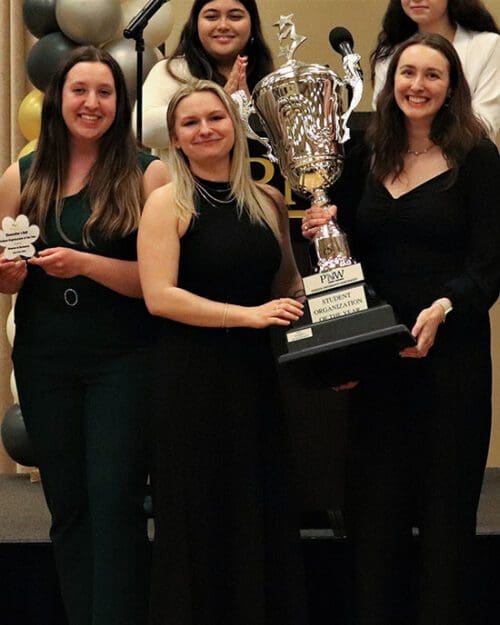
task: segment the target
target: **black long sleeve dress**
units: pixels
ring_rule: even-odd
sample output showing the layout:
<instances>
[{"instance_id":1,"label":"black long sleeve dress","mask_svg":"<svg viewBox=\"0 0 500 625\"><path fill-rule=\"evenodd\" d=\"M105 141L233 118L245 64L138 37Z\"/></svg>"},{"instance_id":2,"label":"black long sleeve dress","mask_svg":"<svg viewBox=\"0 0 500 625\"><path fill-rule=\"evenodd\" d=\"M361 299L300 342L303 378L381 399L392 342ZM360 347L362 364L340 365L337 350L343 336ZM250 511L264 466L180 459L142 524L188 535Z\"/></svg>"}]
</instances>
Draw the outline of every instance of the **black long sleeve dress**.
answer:
<instances>
[{"instance_id":1,"label":"black long sleeve dress","mask_svg":"<svg viewBox=\"0 0 500 625\"><path fill-rule=\"evenodd\" d=\"M419 360L395 357L391 362L377 362L352 394L355 408L350 425L350 458L347 489L347 521L355 552L357 625L407 624L430 625L457 625L468 622L464 606L467 551L475 531L476 513L488 449L491 415L491 373L489 307L496 301L500 287L500 161L495 145L485 140L472 150L458 170L444 172L396 199L382 185L369 180L356 215L355 248L368 280L382 297L392 304L402 320L411 329L419 312L439 297L449 297L455 307L437 333L436 340L427 357ZM420 530L417 605L409 616L406 592L411 584L408 568L412 524Z\"/></svg>"}]
</instances>

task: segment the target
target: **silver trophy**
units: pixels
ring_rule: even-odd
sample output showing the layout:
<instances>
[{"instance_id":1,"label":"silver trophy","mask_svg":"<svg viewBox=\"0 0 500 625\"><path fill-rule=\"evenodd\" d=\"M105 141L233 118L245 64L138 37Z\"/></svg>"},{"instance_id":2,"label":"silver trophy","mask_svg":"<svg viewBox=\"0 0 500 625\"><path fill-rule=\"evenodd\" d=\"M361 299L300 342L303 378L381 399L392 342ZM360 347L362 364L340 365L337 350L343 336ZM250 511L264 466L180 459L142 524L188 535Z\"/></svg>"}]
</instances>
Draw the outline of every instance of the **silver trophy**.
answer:
<instances>
[{"instance_id":1,"label":"silver trophy","mask_svg":"<svg viewBox=\"0 0 500 625\"><path fill-rule=\"evenodd\" d=\"M325 206L329 203L326 191L341 175L344 161L343 144L351 137L347 123L352 112L360 101L363 93L363 84L359 64L360 56L354 53L346 54L343 58L345 77L342 81L332 70L322 65L302 63L293 59L294 52L307 38L297 35L292 15L282 16L275 26L279 26L280 56L286 56L286 63L263 79L255 86L252 96L252 104L245 102L242 92L235 96L239 101L240 109L249 129L249 136L264 143L268 149L267 158L274 162L278 162L282 173L288 180L292 189L301 195L312 196L314 204ZM341 230L333 219L321 229L314 241L318 258L318 270L322 272L353 264L345 234ZM251 112L257 113L268 139L263 139L254 133L248 123ZM344 107L346 86L351 87L352 95L349 107Z\"/></svg>"},{"instance_id":2,"label":"silver trophy","mask_svg":"<svg viewBox=\"0 0 500 625\"><path fill-rule=\"evenodd\" d=\"M329 202L326 190L334 184L341 175L344 161L343 145L350 137L347 121L362 97L363 87L359 55L352 52L352 37L346 29L336 28L349 38L337 47L343 56L344 79L325 66L300 62L293 59L294 52L305 39L297 34L292 14L281 17L275 25L279 27L280 54L286 57L285 64L261 80L254 88L251 103L242 91L234 95L251 138L259 140L267 146L269 160L277 163L293 190L312 199L314 204L325 207ZM346 236L331 218L320 230L314 240L318 261L318 272L303 279L311 320L295 326L286 333L289 353L280 356L279 363L304 362L338 349L344 350L339 380L355 375L364 347L375 342L400 348L412 342L407 328L397 323L391 306L380 302L365 283L362 268L351 256ZM253 131L249 123L253 112L257 114L267 138L262 138ZM346 105L348 87L351 95L350 103ZM352 366L346 364L350 357Z\"/></svg>"}]
</instances>

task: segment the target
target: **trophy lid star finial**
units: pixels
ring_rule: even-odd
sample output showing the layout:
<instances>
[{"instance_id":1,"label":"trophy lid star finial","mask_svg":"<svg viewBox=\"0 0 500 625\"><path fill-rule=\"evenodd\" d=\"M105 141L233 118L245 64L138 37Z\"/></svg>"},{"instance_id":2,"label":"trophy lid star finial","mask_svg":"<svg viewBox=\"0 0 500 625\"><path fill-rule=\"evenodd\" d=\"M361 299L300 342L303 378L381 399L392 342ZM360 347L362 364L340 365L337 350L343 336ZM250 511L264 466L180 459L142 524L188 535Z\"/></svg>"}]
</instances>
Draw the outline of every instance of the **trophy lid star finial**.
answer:
<instances>
[{"instance_id":1,"label":"trophy lid star finial","mask_svg":"<svg viewBox=\"0 0 500 625\"><path fill-rule=\"evenodd\" d=\"M279 28L278 36L280 43L280 47L279 56L285 56L288 61L292 60L295 51L307 38L297 34L295 25L293 20L294 16L293 13L285 16L280 16L279 21L273 25Z\"/></svg>"}]
</instances>

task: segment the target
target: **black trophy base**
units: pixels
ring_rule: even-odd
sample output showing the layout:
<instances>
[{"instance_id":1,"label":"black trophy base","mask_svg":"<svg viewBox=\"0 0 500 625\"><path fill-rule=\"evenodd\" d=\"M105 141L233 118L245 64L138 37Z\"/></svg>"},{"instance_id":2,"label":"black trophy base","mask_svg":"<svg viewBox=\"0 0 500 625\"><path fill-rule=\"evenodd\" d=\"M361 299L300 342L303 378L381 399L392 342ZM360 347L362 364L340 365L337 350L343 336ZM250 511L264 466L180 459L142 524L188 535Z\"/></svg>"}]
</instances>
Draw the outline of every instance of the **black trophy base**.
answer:
<instances>
[{"instance_id":1,"label":"black trophy base","mask_svg":"<svg viewBox=\"0 0 500 625\"><path fill-rule=\"evenodd\" d=\"M383 304L365 310L326 321L298 326L287 332L288 342L288 352L278 357L279 364L288 368L291 375L299 378L304 385L317 387L332 386L360 378L368 366L372 366L382 358L396 354L404 348L416 344L407 327L397 322L391 305Z\"/></svg>"}]
</instances>

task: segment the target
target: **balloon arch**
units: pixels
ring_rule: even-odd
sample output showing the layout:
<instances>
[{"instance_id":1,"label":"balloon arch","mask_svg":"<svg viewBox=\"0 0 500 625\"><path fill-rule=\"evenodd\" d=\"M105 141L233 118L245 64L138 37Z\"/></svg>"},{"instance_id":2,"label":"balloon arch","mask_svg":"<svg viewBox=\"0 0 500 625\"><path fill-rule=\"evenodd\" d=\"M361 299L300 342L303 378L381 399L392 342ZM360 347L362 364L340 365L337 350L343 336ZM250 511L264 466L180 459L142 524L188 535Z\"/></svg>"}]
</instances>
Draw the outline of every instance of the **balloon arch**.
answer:
<instances>
[{"instance_id":1,"label":"balloon arch","mask_svg":"<svg viewBox=\"0 0 500 625\"><path fill-rule=\"evenodd\" d=\"M58 66L69 52L80 45L91 44L104 48L114 57L123 71L131 99L136 100L136 55L134 41L123 38L122 34L129 21L145 6L146 0L23 0L23 16L26 27L38 40L30 50L27 61L27 74L35 88L27 94L21 103L18 112L18 121L20 129L27 142L18 155L19 158L35 150L40 130L43 94ZM13 371L11 377L11 390L15 404L8 409L2 424L2 437L6 450L15 461L26 466L36 466L36 461L30 448L18 404L18 395ZM154 64L163 57L157 46L164 43L171 31L173 23L173 11L171 3L166 3L153 17L144 31L145 50L143 56L144 80ZM14 318L12 309L7 320L7 336L12 346L15 332Z\"/></svg>"}]
</instances>

